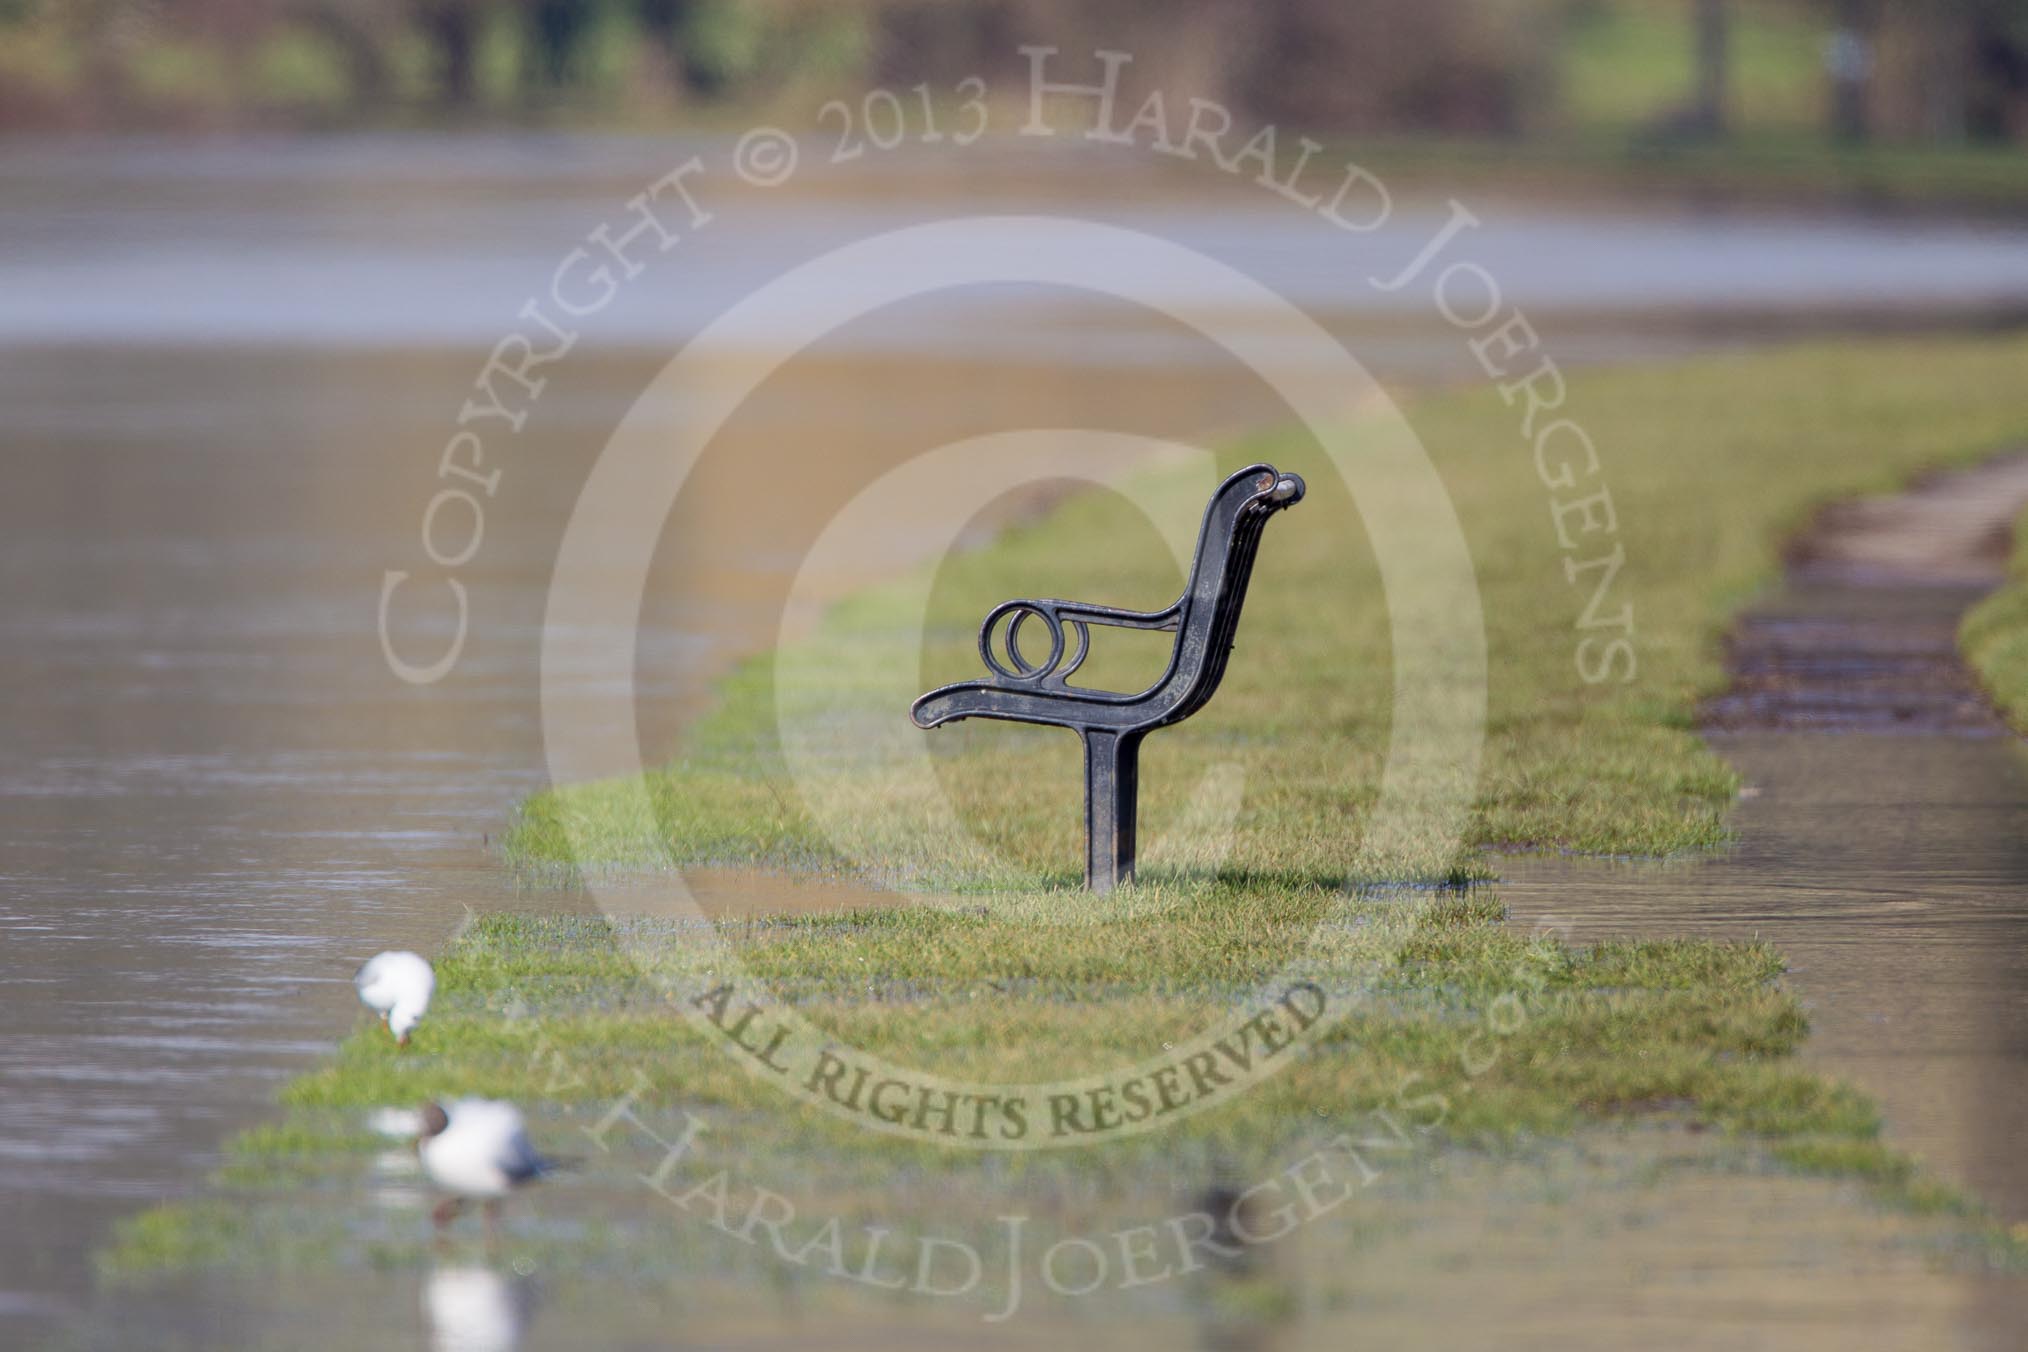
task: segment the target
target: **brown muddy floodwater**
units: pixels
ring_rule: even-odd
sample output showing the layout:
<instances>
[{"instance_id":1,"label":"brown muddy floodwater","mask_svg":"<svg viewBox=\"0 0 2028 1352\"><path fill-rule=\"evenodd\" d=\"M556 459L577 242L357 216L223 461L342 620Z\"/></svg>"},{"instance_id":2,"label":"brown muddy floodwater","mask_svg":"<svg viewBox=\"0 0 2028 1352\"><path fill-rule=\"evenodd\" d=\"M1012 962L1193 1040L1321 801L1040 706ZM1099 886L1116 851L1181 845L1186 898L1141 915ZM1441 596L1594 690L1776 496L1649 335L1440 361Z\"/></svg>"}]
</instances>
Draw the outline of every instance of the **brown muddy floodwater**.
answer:
<instances>
[{"instance_id":1,"label":"brown muddy floodwater","mask_svg":"<svg viewBox=\"0 0 2028 1352\"><path fill-rule=\"evenodd\" d=\"M782 192L715 200L723 224L617 304L552 380L508 454L471 563L468 643L453 675L434 687L403 685L383 662L375 607L386 571L422 569L418 534L441 452L485 352L584 234L704 142L393 137L330 141L9 145L0 162L0 990L0 1343L73 1323L93 1302L88 1256L117 1216L199 1189L224 1137L260 1119L278 1085L329 1050L357 1017L348 977L377 948L437 948L469 909L590 907L568 891L519 891L489 843L543 776L536 670L546 582L578 488L608 434L685 336L760 281L854 237L969 210L1072 211L1146 229L1221 257L1329 320L1383 379L1450 379L1473 369L1458 336L1364 280L1411 257L1444 217L1434 203L1356 241L1231 183L1126 159L1019 147L885 161L861 181L842 168ZM1517 889L1598 925L1768 933L1796 955L1830 1064L1853 1067L1887 1101L1894 1128L2018 1205L2003 1138L2022 1108L2021 753L2010 740L1780 737L1728 743L1763 792L1741 814L1745 843L1734 858L1677 871L1516 864ZM638 642L645 754L666 755L731 659L769 643L801 554L835 507L882 470L955 438L1020 427L1093 427L1199 440L1281 416L1261 384L1174 327L1057 297L992 295L876 316L799 357L715 443L670 521ZM1655 214L1562 216L1538 204L1488 216L1480 252L1568 363L1747 341L1773 320L1806 328L2008 312L2028 301L2028 254L2021 231ZM120 1326L195 1347L414 1340L420 1296L414 1274L275 1290L192 1289ZM667 1335L666 1313L552 1291L549 1346ZM748 1296L712 1329L721 1343L809 1338ZM868 547L866 577L910 559L908 520ZM750 881L713 893L725 908L773 908L788 897ZM1622 1301L1596 1342L1638 1334L1640 1306ZM442 614L396 635L421 649L448 637ZM893 1345L863 1313L852 1338ZM1389 1327L1413 1329L1415 1308L1396 1304ZM1257 1345L1213 1328L1211 1345Z\"/></svg>"}]
</instances>

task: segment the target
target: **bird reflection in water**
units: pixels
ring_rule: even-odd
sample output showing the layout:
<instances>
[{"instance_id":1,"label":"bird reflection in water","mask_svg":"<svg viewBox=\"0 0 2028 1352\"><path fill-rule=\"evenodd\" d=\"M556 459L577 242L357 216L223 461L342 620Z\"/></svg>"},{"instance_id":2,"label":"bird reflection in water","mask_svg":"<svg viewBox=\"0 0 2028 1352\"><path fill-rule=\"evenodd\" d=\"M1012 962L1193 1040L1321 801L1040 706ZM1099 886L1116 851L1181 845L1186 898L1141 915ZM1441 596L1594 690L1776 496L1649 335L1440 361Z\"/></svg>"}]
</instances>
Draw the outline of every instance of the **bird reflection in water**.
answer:
<instances>
[{"instance_id":1,"label":"bird reflection in water","mask_svg":"<svg viewBox=\"0 0 2028 1352\"><path fill-rule=\"evenodd\" d=\"M1209 1260L1188 1280L1187 1298L1196 1326L1196 1346L1208 1352L1270 1352L1280 1344L1280 1333L1298 1304L1287 1247L1294 1237L1271 1229L1261 1199L1226 1180L1222 1177L1195 1196L1193 1209L1209 1217L1213 1225L1205 1247Z\"/></svg>"},{"instance_id":2,"label":"bird reflection in water","mask_svg":"<svg viewBox=\"0 0 2028 1352\"><path fill-rule=\"evenodd\" d=\"M520 1346L536 1311L537 1295L534 1282L529 1276L478 1265L439 1266L430 1272L422 1290L422 1305L431 1352L508 1352Z\"/></svg>"}]
</instances>

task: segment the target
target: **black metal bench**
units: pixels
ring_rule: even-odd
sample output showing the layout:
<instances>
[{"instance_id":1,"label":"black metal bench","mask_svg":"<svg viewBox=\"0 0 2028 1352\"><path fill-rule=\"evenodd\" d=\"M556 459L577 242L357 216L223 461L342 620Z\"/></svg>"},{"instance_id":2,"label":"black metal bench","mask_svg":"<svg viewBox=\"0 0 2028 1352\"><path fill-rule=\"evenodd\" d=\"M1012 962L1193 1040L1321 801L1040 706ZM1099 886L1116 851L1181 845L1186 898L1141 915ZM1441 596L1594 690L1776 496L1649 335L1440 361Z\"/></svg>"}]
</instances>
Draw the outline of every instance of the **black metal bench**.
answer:
<instances>
[{"instance_id":1,"label":"black metal bench","mask_svg":"<svg viewBox=\"0 0 2028 1352\"><path fill-rule=\"evenodd\" d=\"M1100 894L1133 877L1139 746L1147 732L1187 719L1212 697L1225 671L1258 544L1270 516L1302 499L1305 490L1301 478L1258 463L1227 478L1214 495L1204 517L1192 569L1180 599L1160 611L1139 612L1053 599L1007 601L989 613L980 629L979 650L992 678L940 687L923 695L912 706L913 721L923 729L973 717L1065 727L1077 732L1084 742L1086 777L1087 887ZM1166 670L1154 684L1135 695L1072 687L1067 683L1089 652L1088 624L1174 632L1177 636ZM1026 659L1018 646L1021 626L1037 617L1049 633L1050 655L1038 664ZM993 650L994 631L1004 621L1005 664ZM1075 631L1074 648L1067 653L1065 622Z\"/></svg>"}]
</instances>

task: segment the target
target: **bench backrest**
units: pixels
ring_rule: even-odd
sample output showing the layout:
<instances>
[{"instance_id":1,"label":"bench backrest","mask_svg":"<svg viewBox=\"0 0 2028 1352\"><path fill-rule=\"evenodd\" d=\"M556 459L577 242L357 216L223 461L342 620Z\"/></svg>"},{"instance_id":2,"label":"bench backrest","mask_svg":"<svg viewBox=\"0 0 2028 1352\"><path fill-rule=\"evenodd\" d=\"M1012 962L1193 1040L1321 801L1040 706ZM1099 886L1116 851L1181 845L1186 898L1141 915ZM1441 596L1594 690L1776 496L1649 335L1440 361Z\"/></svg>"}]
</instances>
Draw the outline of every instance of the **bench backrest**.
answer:
<instances>
[{"instance_id":1,"label":"bench backrest","mask_svg":"<svg viewBox=\"0 0 2028 1352\"><path fill-rule=\"evenodd\" d=\"M1285 502L1273 498L1279 476L1268 466L1256 465L1227 478L1212 499L1201 528L1192 569L1179 602L1177 640L1163 678L1139 697L1147 702L1149 715L1164 710L1144 726L1159 727L1189 717L1213 696L1225 673L1259 546L1268 520Z\"/></svg>"}]
</instances>

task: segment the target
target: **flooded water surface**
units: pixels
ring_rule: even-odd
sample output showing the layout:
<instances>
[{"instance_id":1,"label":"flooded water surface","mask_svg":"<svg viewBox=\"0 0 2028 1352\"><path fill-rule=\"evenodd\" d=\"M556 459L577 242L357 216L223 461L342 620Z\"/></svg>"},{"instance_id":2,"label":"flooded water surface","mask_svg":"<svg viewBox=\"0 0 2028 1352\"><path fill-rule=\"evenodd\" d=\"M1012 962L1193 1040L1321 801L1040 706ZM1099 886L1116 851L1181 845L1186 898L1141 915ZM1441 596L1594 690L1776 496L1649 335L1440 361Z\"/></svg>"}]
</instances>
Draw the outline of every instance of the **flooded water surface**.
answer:
<instances>
[{"instance_id":1,"label":"flooded water surface","mask_svg":"<svg viewBox=\"0 0 2028 1352\"><path fill-rule=\"evenodd\" d=\"M1738 846L1716 859L1658 864L1519 858L1503 862L1504 892L1523 921L1564 921L1579 940L1617 934L1759 935L1784 952L1813 1024L1805 1056L1859 1085L1882 1106L1889 1135L2015 1221L2028 1220L2028 1159L2020 1148L2019 1125L2028 1118L2028 748L1987 705L1954 650L1962 612L2004 576L2010 522L2028 499L2028 456L1928 481L1900 498L1834 506L1799 540L1787 585L1743 616L1733 641L1734 687L1707 707L1717 748L1748 781L1735 817Z\"/></svg>"},{"instance_id":2,"label":"flooded water surface","mask_svg":"<svg viewBox=\"0 0 2028 1352\"><path fill-rule=\"evenodd\" d=\"M377 604L389 570L415 570L441 452L486 351L576 242L688 149L638 141L417 140L195 147L160 144L0 151L0 886L0 1331L58 1328L92 1302L88 1256L116 1217L199 1188L223 1137L260 1119L279 1083L312 1064L354 1024L352 968L378 948L437 948L469 910L587 906L571 892L519 890L493 847L517 800L543 784L537 661L548 572L581 483L607 436L682 339L761 280L852 238L961 211L1081 209L1207 250L1316 309L1385 379L1442 379L1470 369L1457 338L1374 294L1365 277L1408 256L1442 218L1433 206L1358 244L1248 198L1103 160L1014 155L965 171L936 165L725 201L728 222L601 319L509 446L471 563L465 650L439 685L405 685L384 660ZM1518 905L1574 917L1579 929L1764 934L1790 952L1821 1029L1811 1051L1882 1098L1895 1131L2026 1216L2028 1185L2005 1137L2028 1106L2028 917L2020 903L2028 766L2015 742L1890 736L1829 740L1783 734L1726 743L1761 794L1741 810L1741 850L1709 865L1657 870L1515 861ZM645 754L666 756L732 659L769 644L801 556L833 509L882 470L955 438L1016 427L1107 427L1161 437L1208 438L1281 415L1260 383L1185 333L1120 308L1024 292L897 308L802 355L716 442L670 523L639 640ZM1746 338L1772 306L1833 326L1846 305L1950 316L2028 304L2028 249L2020 232L1848 223L1561 217L1537 205L1487 227L1488 250L1544 315L1571 315L1562 358L1623 357ZM193 1346L290 1342L319 1307L410 1339L430 1301L512 1314L522 1295L484 1274L430 1285L386 1275L276 1311L271 1293L199 1291L163 1319ZM1216 1322L1143 1328L1141 1345L1275 1346ZM698 1327L722 1343L784 1337L763 1310L726 1305ZM409 653L443 650L453 621L445 609L394 626ZM745 879L706 888L708 905L770 910L786 895ZM913 558L906 520L838 591ZM566 1345L591 1299L549 1294L547 1345ZM666 1305L605 1306L617 1341L660 1327ZM830 1345L895 1344L864 1311ZM1407 1329L1416 1313L1373 1286L1381 1327ZM1623 1306L1591 1345L1640 1334L1644 1320Z\"/></svg>"}]
</instances>

